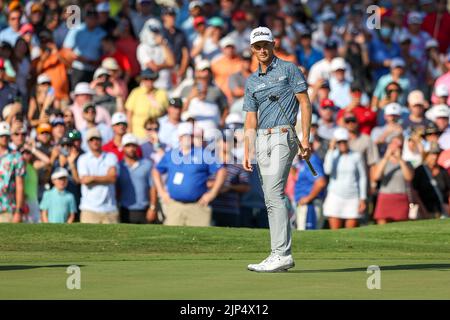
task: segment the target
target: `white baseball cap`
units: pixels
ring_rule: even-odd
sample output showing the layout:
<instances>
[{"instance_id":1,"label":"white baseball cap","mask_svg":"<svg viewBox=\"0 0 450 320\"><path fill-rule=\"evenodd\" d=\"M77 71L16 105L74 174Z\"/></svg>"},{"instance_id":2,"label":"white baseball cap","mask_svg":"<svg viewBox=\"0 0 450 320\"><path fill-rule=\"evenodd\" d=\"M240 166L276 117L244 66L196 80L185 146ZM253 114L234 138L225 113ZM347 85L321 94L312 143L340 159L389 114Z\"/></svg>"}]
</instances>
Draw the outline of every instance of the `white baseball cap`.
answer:
<instances>
[{"instance_id":1,"label":"white baseball cap","mask_svg":"<svg viewBox=\"0 0 450 320\"><path fill-rule=\"evenodd\" d=\"M209 61L207 60L199 60L195 65L195 69L201 71L201 70L210 69L211 67L211 65Z\"/></svg>"},{"instance_id":2,"label":"white baseball cap","mask_svg":"<svg viewBox=\"0 0 450 320\"><path fill-rule=\"evenodd\" d=\"M402 108L400 104L394 102L386 105L384 109L384 114L387 115L393 115L400 116L401 114L401 110Z\"/></svg>"},{"instance_id":3,"label":"white baseball cap","mask_svg":"<svg viewBox=\"0 0 450 320\"><path fill-rule=\"evenodd\" d=\"M437 85L434 90L435 95L438 97L448 97L449 95L449 91L448 87L444 84L443 83L438 85Z\"/></svg>"},{"instance_id":4,"label":"white baseball cap","mask_svg":"<svg viewBox=\"0 0 450 320\"><path fill-rule=\"evenodd\" d=\"M50 83L51 83L51 80L49 76L45 74L40 74L37 79L37 84Z\"/></svg>"},{"instance_id":5,"label":"white baseball cap","mask_svg":"<svg viewBox=\"0 0 450 320\"><path fill-rule=\"evenodd\" d=\"M434 119L439 118L443 118L447 117L447 119L450 115L450 113L449 106L445 104L437 104L439 105L435 105L429 110L431 110L432 116Z\"/></svg>"},{"instance_id":6,"label":"white baseball cap","mask_svg":"<svg viewBox=\"0 0 450 320\"><path fill-rule=\"evenodd\" d=\"M103 2L98 4L97 3L96 10L98 12L105 12L109 13L110 11L110 7L109 2Z\"/></svg>"},{"instance_id":7,"label":"white baseball cap","mask_svg":"<svg viewBox=\"0 0 450 320\"><path fill-rule=\"evenodd\" d=\"M425 98L423 92L419 90L412 90L408 95L407 101L410 106L421 104L419 105L425 105Z\"/></svg>"},{"instance_id":8,"label":"white baseball cap","mask_svg":"<svg viewBox=\"0 0 450 320\"><path fill-rule=\"evenodd\" d=\"M189 10L191 10L195 8L196 7L202 7L203 5L204 4L200 1L195 0L189 3Z\"/></svg>"},{"instance_id":9,"label":"white baseball cap","mask_svg":"<svg viewBox=\"0 0 450 320\"><path fill-rule=\"evenodd\" d=\"M227 36L229 37L225 37L220 40L220 47L222 48L226 48L227 46L231 46L235 47L236 45L234 38Z\"/></svg>"},{"instance_id":10,"label":"white baseball cap","mask_svg":"<svg viewBox=\"0 0 450 320\"><path fill-rule=\"evenodd\" d=\"M125 114L121 112L118 112L114 113L111 119L111 123L113 126L117 124L124 123L124 124L128 124L127 118Z\"/></svg>"},{"instance_id":11,"label":"white baseball cap","mask_svg":"<svg viewBox=\"0 0 450 320\"><path fill-rule=\"evenodd\" d=\"M6 121L2 121L1 123L0 121L0 136L10 136L11 132L10 131L10 127L8 123Z\"/></svg>"},{"instance_id":12,"label":"white baseball cap","mask_svg":"<svg viewBox=\"0 0 450 320\"><path fill-rule=\"evenodd\" d=\"M254 29L253 29L250 36L250 43L251 45L257 42L261 41L274 42L272 33L270 29L266 27L258 27Z\"/></svg>"},{"instance_id":13,"label":"white baseball cap","mask_svg":"<svg viewBox=\"0 0 450 320\"><path fill-rule=\"evenodd\" d=\"M59 167L55 169L55 170L51 176L51 180L53 180L61 178L67 178L69 175L68 171L64 168L63 167Z\"/></svg>"},{"instance_id":14,"label":"white baseball cap","mask_svg":"<svg viewBox=\"0 0 450 320\"><path fill-rule=\"evenodd\" d=\"M129 144L139 145L139 141L138 141L137 137L130 133L126 133L122 138L122 146L125 146Z\"/></svg>"},{"instance_id":15,"label":"white baseball cap","mask_svg":"<svg viewBox=\"0 0 450 320\"><path fill-rule=\"evenodd\" d=\"M331 69L333 72L339 70L345 70L346 68L346 63L344 59L340 57L335 57L331 62Z\"/></svg>"},{"instance_id":16,"label":"white baseball cap","mask_svg":"<svg viewBox=\"0 0 450 320\"><path fill-rule=\"evenodd\" d=\"M407 18L407 23L410 24L421 24L423 21L423 16L418 12L410 12Z\"/></svg>"},{"instance_id":17,"label":"white baseball cap","mask_svg":"<svg viewBox=\"0 0 450 320\"><path fill-rule=\"evenodd\" d=\"M433 38L428 40L427 40L425 45L426 49L432 48L436 48L440 46L439 45L437 41Z\"/></svg>"},{"instance_id":18,"label":"white baseball cap","mask_svg":"<svg viewBox=\"0 0 450 320\"><path fill-rule=\"evenodd\" d=\"M102 67L100 67L96 69L94 73L94 77L93 75L94 80L98 78L103 75L109 75L109 71L106 69Z\"/></svg>"},{"instance_id":19,"label":"white baseball cap","mask_svg":"<svg viewBox=\"0 0 450 320\"><path fill-rule=\"evenodd\" d=\"M106 69L109 70L119 70L120 68L120 67L116 59L112 57L108 57L104 59L101 64L101 67Z\"/></svg>"},{"instance_id":20,"label":"white baseball cap","mask_svg":"<svg viewBox=\"0 0 450 320\"><path fill-rule=\"evenodd\" d=\"M184 135L193 135L194 131L193 128L193 124L190 122L183 122L178 125L177 130L178 136L180 137Z\"/></svg>"},{"instance_id":21,"label":"white baseball cap","mask_svg":"<svg viewBox=\"0 0 450 320\"><path fill-rule=\"evenodd\" d=\"M73 94L76 95L80 95L84 94L89 95L94 95L94 92L90 87L89 83L85 82L80 82L75 86Z\"/></svg>"},{"instance_id":22,"label":"white baseball cap","mask_svg":"<svg viewBox=\"0 0 450 320\"><path fill-rule=\"evenodd\" d=\"M349 139L349 134L346 128L339 127L335 129L333 133L333 136L336 141L348 141Z\"/></svg>"},{"instance_id":23,"label":"white baseball cap","mask_svg":"<svg viewBox=\"0 0 450 320\"><path fill-rule=\"evenodd\" d=\"M231 124L242 124L244 123L243 118L241 113L239 113L233 112L235 113L231 113L226 117L225 122L226 125Z\"/></svg>"},{"instance_id":24,"label":"white baseball cap","mask_svg":"<svg viewBox=\"0 0 450 320\"><path fill-rule=\"evenodd\" d=\"M398 67L405 68L406 65L404 60L401 58L393 58L391 61L390 67L391 69L398 68Z\"/></svg>"}]
</instances>

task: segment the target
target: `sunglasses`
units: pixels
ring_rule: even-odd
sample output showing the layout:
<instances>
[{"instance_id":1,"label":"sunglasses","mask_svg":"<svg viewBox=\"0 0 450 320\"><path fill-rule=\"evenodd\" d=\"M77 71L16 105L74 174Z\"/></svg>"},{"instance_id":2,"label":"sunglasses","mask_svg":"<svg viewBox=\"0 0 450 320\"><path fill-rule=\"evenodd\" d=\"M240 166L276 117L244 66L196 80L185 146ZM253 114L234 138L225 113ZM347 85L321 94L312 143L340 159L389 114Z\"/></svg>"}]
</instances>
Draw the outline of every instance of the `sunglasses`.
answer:
<instances>
[{"instance_id":1,"label":"sunglasses","mask_svg":"<svg viewBox=\"0 0 450 320\"><path fill-rule=\"evenodd\" d=\"M12 135L17 136L26 136L26 133L15 133Z\"/></svg>"},{"instance_id":2,"label":"sunglasses","mask_svg":"<svg viewBox=\"0 0 450 320\"><path fill-rule=\"evenodd\" d=\"M344 122L347 123L356 123L357 121L357 119L355 118L348 118L344 119Z\"/></svg>"},{"instance_id":3,"label":"sunglasses","mask_svg":"<svg viewBox=\"0 0 450 320\"><path fill-rule=\"evenodd\" d=\"M101 138L95 137L92 138L88 140L89 142L96 141L101 141Z\"/></svg>"},{"instance_id":4,"label":"sunglasses","mask_svg":"<svg viewBox=\"0 0 450 320\"><path fill-rule=\"evenodd\" d=\"M159 128L155 127L149 127L145 128L147 131L159 131Z\"/></svg>"},{"instance_id":5,"label":"sunglasses","mask_svg":"<svg viewBox=\"0 0 450 320\"><path fill-rule=\"evenodd\" d=\"M390 94L394 92L399 93L402 91L398 89L390 89L386 91L388 92L386 93Z\"/></svg>"}]
</instances>

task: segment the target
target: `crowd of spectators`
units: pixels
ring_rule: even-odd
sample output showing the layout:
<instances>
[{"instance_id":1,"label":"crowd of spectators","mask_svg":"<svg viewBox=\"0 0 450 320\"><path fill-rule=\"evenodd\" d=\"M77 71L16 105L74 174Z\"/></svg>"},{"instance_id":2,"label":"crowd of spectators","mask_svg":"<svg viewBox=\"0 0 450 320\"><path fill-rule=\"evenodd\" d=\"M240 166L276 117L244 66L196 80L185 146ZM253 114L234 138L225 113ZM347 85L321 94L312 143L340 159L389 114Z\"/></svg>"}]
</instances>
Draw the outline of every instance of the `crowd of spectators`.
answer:
<instances>
[{"instance_id":1,"label":"crowd of spectators","mask_svg":"<svg viewBox=\"0 0 450 320\"><path fill-rule=\"evenodd\" d=\"M313 177L304 162L296 159L292 166L286 190L293 224L299 229L353 227L364 224L448 216L450 199L450 49L450 19L447 0L314 1L308 0L170 0L22 1L0 2L0 222L55 223L161 223L172 225L268 227L267 214L257 170L248 173L241 167L244 114L242 110L247 77L259 67L250 49L249 38L252 27L268 26L274 34L276 57L296 63L305 75L313 111L310 141L313 148L311 160L319 175ZM376 11L367 11L369 5L378 5Z\"/></svg>"}]
</instances>

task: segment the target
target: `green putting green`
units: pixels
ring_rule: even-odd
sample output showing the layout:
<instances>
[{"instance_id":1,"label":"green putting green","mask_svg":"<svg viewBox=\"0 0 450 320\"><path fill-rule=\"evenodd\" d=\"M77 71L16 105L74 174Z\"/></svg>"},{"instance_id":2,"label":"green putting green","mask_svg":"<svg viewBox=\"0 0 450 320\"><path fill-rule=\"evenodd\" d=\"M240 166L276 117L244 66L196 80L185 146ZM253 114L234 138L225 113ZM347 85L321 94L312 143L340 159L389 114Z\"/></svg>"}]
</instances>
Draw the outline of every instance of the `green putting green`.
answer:
<instances>
[{"instance_id":1,"label":"green putting green","mask_svg":"<svg viewBox=\"0 0 450 320\"><path fill-rule=\"evenodd\" d=\"M156 225L24 225L1 224L0 230L0 299L450 299L450 220L432 220L390 224L385 226L370 226L350 230L293 232L293 253L297 266L288 272L263 274L246 271L247 264L258 262L267 256L269 245L269 230L253 229L169 227ZM73 274L65 273L70 265L79 265L81 289L68 290L65 283ZM380 267L380 289L367 289L367 281L373 274L366 271L372 264Z\"/></svg>"}]
</instances>

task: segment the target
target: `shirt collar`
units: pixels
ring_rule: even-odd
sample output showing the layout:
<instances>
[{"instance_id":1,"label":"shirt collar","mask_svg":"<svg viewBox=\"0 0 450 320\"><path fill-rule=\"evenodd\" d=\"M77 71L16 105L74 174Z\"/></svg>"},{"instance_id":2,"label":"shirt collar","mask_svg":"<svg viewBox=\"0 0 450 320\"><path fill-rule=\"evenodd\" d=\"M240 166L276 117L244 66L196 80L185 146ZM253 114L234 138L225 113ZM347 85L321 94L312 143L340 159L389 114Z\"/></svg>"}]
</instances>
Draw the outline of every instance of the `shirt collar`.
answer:
<instances>
[{"instance_id":1,"label":"shirt collar","mask_svg":"<svg viewBox=\"0 0 450 320\"><path fill-rule=\"evenodd\" d=\"M260 62L258 65L258 76L263 76L267 74L267 73L277 67L278 58L274 55L272 60L268 67L267 68L266 73L262 73L261 66Z\"/></svg>"}]
</instances>

